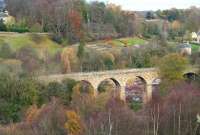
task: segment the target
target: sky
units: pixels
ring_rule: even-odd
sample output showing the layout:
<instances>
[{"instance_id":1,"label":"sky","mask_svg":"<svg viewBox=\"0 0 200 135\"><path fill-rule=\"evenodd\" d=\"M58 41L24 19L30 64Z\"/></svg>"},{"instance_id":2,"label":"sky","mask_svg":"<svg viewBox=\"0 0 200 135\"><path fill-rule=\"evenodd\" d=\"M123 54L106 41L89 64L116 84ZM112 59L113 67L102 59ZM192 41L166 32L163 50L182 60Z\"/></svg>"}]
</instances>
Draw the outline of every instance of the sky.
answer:
<instances>
[{"instance_id":1,"label":"sky","mask_svg":"<svg viewBox=\"0 0 200 135\"><path fill-rule=\"evenodd\" d=\"M114 3L122 6L122 9L129 10L137 11L152 10L165 9L176 8L183 9L188 8L192 6L195 6L200 7L200 0L86 0L89 1L102 1L106 3Z\"/></svg>"}]
</instances>

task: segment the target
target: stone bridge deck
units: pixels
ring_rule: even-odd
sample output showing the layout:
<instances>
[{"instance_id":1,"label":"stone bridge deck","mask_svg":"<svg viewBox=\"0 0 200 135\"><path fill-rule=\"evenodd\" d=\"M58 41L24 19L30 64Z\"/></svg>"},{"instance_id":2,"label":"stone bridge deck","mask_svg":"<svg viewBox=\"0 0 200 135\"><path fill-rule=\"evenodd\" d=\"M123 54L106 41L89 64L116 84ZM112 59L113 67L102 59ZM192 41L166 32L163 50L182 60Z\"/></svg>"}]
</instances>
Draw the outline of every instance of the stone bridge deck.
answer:
<instances>
[{"instance_id":1,"label":"stone bridge deck","mask_svg":"<svg viewBox=\"0 0 200 135\"><path fill-rule=\"evenodd\" d=\"M154 68L144 68L142 69L135 69L117 70L104 71L96 72L83 72L73 73L63 74L51 75L43 76L39 77L40 79L48 82L55 81L61 82L63 79L70 78L78 81L82 81L83 80L88 81L92 79L96 80L96 78L102 78L106 79L113 78L117 80L121 77L119 76L126 76L126 78L130 77L132 78L136 77L140 77L144 79L146 81L151 78L148 77L153 77L150 75L157 75L154 77L157 77L158 69ZM129 76L133 74L135 75L133 76ZM119 78L114 78L117 77ZM148 75L150 76L147 76Z\"/></svg>"},{"instance_id":2,"label":"stone bridge deck","mask_svg":"<svg viewBox=\"0 0 200 135\"><path fill-rule=\"evenodd\" d=\"M97 90L100 83L105 80L108 79L112 80L116 85L120 85L121 89L121 97L124 98L125 96L125 88L128 80L132 79L133 80L137 78L140 78L144 80L146 84L146 94L147 100L151 99L152 95L152 88L153 82L157 79L159 79L159 70L156 68L145 68L141 69L134 69L116 70L106 71L94 72L90 72L74 73L55 75L43 76L39 77L39 80L47 82L57 81L60 82L65 79L68 78L73 79L79 81L86 81L90 83L94 88L96 90ZM199 70L196 68L188 68L188 70L184 72L187 73L195 73Z\"/></svg>"}]
</instances>

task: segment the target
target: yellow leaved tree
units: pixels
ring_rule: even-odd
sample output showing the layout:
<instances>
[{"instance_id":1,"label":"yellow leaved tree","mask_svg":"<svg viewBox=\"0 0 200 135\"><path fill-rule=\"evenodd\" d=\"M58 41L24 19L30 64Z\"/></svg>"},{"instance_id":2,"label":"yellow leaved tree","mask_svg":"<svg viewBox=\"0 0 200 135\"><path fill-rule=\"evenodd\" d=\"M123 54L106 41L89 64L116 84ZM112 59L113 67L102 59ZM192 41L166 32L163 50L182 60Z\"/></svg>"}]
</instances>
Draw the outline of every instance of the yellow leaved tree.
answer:
<instances>
[{"instance_id":1,"label":"yellow leaved tree","mask_svg":"<svg viewBox=\"0 0 200 135\"><path fill-rule=\"evenodd\" d=\"M84 126L82 122L81 123L81 119L78 114L74 111L66 111L67 121L65 124L65 128L67 131L69 135L79 135L83 134L84 130Z\"/></svg>"}]
</instances>

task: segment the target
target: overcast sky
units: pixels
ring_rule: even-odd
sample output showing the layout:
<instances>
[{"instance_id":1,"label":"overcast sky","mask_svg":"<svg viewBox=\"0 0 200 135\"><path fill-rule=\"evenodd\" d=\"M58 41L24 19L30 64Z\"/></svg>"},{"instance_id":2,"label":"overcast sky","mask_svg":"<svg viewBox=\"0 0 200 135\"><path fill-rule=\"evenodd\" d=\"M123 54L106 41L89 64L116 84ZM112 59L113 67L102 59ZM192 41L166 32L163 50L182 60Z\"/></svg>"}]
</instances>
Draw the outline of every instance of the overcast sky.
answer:
<instances>
[{"instance_id":1,"label":"overcast sky","mask_svg":"<svg viewBox=\"0 0 200 135\"><path fill-rule=\"evenodd\" d=\"M136 11L151 10L165 9L174 8L188 8L192 6L195 6L200 7L200 0L86 0L89 1L103 1L107 3L114 3L122 6L123 9L130 10L138 10Z\"/></svg>"}]
</instances>

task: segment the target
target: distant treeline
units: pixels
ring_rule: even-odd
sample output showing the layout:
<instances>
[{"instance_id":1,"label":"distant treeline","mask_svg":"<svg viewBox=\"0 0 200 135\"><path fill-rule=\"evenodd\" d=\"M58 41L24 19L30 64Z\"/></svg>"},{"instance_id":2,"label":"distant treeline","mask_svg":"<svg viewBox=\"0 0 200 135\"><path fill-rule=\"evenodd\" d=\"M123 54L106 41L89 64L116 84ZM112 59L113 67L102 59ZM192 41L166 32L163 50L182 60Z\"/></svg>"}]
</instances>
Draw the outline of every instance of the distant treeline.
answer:
<instances>
[{"instance_id":1,"label":"distant treeline","mask_svg":"<svg viewBox=\"0 0 200 135\"><path fill-rule=\"evenodd\" d=\"M89 40L104 39L116 37L128 36L132 35L136 32L136 28L135 15L133 12L123 12L119 6L111 5L106 5L102 2L96 2L88 3L83 0L6 0L7 9L11 16L15 17L17 23L22 27L27 28L31 31L44 32L51 32L55 34L55 38L59 41L66 38L70 42L79 41L80 39Z\"/></svg>"},{"instance_id":2,"label":"distant treeline","mask_svg":"<svg viewBox=\"0 0 200 135\"><path fill-rule=\"evenodd\" d=\"M26 32L50 32L54 34L54 40L60 43L65 42L69 43L83 41L89 41L103 39L108 39L120 37L124 37L136 35L145 37L146 38L152 38L153 36L157 36L160 38L181 41L185 38L185 40L189 40L190 35L189 34L194 31L197 32L200 28L200 14L199 16L200 9L195 7L191 7L190 9L179 9L159 10L155 12L145 12L123 11L120 6L117 6L113 4L106 4L102 2L97 2L97 1L88 3L84 0L6 0L6 8L9 12L9 14L15 18L15 24L8 25L7 31ZM2 30L5 30L4 26Z\"/></svg>"}]
</instances>

